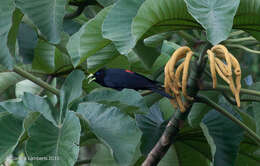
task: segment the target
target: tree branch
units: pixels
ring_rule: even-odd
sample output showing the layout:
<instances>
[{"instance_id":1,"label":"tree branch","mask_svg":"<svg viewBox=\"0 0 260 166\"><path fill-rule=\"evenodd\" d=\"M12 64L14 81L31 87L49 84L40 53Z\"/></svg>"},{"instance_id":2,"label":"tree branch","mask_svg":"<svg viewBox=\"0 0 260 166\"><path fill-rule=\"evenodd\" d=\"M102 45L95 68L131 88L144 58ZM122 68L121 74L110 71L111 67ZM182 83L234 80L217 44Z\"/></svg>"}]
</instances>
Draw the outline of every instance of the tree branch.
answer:
<instances>
[{"instance_id":1,"label":"tree branch","mask_svg":"<svg viewBox=\"0 0 260 166\"><path fill-rule=\"evenodd\" d=\"M172 117L167 125L165 130L163 134L160 139L155 146L148 155L146 159L143 163L142 166L156 166L160 161L166 153L173 142L173 141L175 137L178 133L188 115L189 111L187 111L183 113L179 111L176 111L175 115L173 116Z\"/></svg>"}]
</instances>

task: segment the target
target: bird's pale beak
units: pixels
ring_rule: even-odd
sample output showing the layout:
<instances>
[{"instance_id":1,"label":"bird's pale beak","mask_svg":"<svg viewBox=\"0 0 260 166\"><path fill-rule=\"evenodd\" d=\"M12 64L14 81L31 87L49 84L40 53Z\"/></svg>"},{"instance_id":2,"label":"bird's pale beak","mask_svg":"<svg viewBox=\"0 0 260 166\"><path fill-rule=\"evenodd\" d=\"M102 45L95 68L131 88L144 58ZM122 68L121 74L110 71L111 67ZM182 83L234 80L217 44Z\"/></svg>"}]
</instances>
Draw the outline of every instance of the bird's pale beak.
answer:
<instances>
[{"instance_id":1,"label":"bird's pale beak","mask_svg":"<svg viewBox=\"0 0 260 166\"><path fill-rule=\"evenodd\" d=\"M95 74L90 73L92 74L89 74L87 77L88 81L88 85L89 84L96 79L94 75Z\"/></svg>"}]
</instances>

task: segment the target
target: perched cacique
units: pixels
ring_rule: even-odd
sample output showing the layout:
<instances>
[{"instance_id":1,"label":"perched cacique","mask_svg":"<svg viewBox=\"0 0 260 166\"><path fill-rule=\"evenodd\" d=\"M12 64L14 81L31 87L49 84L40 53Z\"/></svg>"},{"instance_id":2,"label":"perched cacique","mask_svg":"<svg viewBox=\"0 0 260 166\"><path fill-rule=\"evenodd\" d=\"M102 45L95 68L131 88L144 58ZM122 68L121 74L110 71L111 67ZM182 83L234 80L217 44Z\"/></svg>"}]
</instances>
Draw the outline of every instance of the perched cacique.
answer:
<instances>
[{"instance_id":1,"label":"perched cacique","mask_svg":"<svg viewBox=\"0 0 260 166\"><path fill-rule=\"evenodd\" d=\"M125 88L137 90L150 90L154 92L158 93L163 96L169 98L173 98L165 92L163 87L161 86L159 82L151 80L137 73L127 70L121 69L111 68L109 69L101 69L97 71L93 76L93 74L89 77L94 77L94 81L103 86L106 87L112 88L117 90L121 90Z\"/></svg>"}]
</instances>

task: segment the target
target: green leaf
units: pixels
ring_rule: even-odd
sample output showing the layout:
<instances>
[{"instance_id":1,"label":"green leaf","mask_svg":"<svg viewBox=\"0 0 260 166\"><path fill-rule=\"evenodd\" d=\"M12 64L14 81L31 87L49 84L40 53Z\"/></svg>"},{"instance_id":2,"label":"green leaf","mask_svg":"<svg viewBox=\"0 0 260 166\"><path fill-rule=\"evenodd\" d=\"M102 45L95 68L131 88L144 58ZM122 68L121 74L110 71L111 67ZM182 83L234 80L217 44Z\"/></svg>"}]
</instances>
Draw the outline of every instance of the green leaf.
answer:
<instances>
[{"instance_id":1,"label":"green leaf","mask_svg":"<svg viewBox=\"0 0 260 166\"><path fill-rule=\"evenodd\" d=\"M52 45L43 40L38 40L38 42L34 51L34 56L32 66L32 68L38 70L43 71L47 73L51 73L54 72L55 68L55 46Z\"/></svg>"},{"instance_id":2,"label":"green leaf","mask_svg":"<svg viewBox=\"0 0 260 166\"><path fill-rule=\"evenodd\" d=\"M173 166L171 165L178 166L186 165L188 166L192 165L193 166L209 166L209 164L208 159L202 154L204 153L199 153L199 145L202 146L202 144L203 143L194 141L190 140L192 141L187 141L183 143L179 142L176 142L173 147L172 145L164 157L159 163L158 166Z\"/></svg>"},{"instance_id":3,"label":"green leaf","mask_svg":"<svg viewBox=\"0 0 260 166\"><path fill-rule=\"evenodd\" d=\"M151 68L157 58L160 54L157 50L156 48L148 47L144 45L143 41L140 40L137 44L134 50L137 54L138 56L145 65L147 68Z\"/></svg>"},{"instance_id":4,"label":"green leaf","mask_svg":"<svg viewBox=\"0 0 260 166\"><path fill-rule=\"evenodd\" d=\"M121 91L114 90L105 88L101 88L93 91L84 98L84 101L91 101L95 102L104 103L107 105L111 106L115 106L119 108L123 111L125 112L134 113L145 113L149 112L148 107L147 107L143 98L137 91L129 89L124 89Z\"/></svg>"},{"instance_id":5,"label":"green leaf","mask_svg":"<svg viewBox=\"0 0 260 166\"><path fill-rule=\"evenodd\" d=\"M162 46L161 50L161 54L164 56L171 57L171 56L175 50L177 50L180 46L181 48L181 46L173 42L169 42L166 40L164 40Z\"/></svg>"},{"instance_id":6,"label":"green leaf","mask_svg":"<svg viewBox=\"0 0 260 166\"><path fill-rule=\"evenodd\" d=\"M258 166L260 163L260 159L259 146L255 144L255 142L247 137L243 140L243 141L240 146L239 153L235 163L235 166L243 166L247 165L254 166Z\"/></svg>"},{"instance_id":7,"label":"green leaf","mask_svg":"<svg viewBox=\"0 0 260 166\"><path fill-rule=\"evenodd\" d=\"M39 29L46 39L52 43L55 44L59 43L61 37L61 33L63 24L63 18L65 14L65 4L68 2L65 0L43 0L45 1L39 0L15 0L16 5L20 8L22 12L28 16Z\"/></svg>"},{"instance_id":8,"label":"green leaf","mask_svg":"<svg viewBox=\"0 0 260 166\"><path fill-rule=\"evenodd\" d=\"M23 100L24 105L29 109L30 109L30 112L39 112L43 115L45 119L49 120L55 126L57 126L57 122L54 120L52 111L58 111L56 110L52 110L52 109L46 99L43 98L39 96L34 95L29 93L25 93L22 100Z\"/></svg>"},{"instance_id":9,"label":"green leaf","mask_svg":"<svg viewBox=\"0 0 260 166\"><path fill-rule=\"evenodd\" d=\"M201 27L190 15L187 11L187 9L184 1L182 0L146 0L141 6L138 11L137 14L132 23L132 31L134 36L137 42L140 38L143 38L162 32L177 30L182 29L191 29L198 28L200 29Z\"/></svg>"},{"instance_id":10,"label":"green leaf","mask_svg":"<svg viewBox=\"0 0 260 166\"><path fill-rule=\"evenodd\" d=\"M3 111L8 112L14 115L14 116L20 118L18 119L22 119L25 118L28 114L28 107L27 109L21 101L20 103L20 99L17 103L17 101L10 101L6 100L8 101L0 102L0 111Z\"/></svg>"},{"instance_id":11,"label":"green leaf","mask_svg":"<svg viewBox=\"0 0 260 166\"><path fill-rule=\"evenodd\" d=\"M158 104L154 104L150 109L149 113L142 115L136 115L136 119L138 127L140 128L143 134L142 137L141 142L141 150L142 154L146 155L150 152L161 136L165 128L165 124L163 124L164 120L161 112L160 111L159 104L157 103Z\"/></svg>"},{"instance_id":12,"label":"green leaf","mask_svg":"<svg viewBox=\"0 0 260 166\"><path fill-rule=\"evenodd\" d=\"M259 41L260 39L259 30L260 32L260 25L259 27L260 20L257 18L260 17L260 9L256 6L260 6L260 2L257 0L249 0L251 1L244 0L240 0L240 2L233 24L233 28L240 29L250 33L252 35Z\"/></svg>"},{"instance_id":13,"label":"green leaf","mask_svg":"<svg viewBox=\"0 0 260 166\"><path fill-rule=\"evenodd\" d=\"M202 29L201 25L188 13L186 5L183 0L146 0L140 7L136 16L133 21L132 26L132 31L137 41L142 38L145 38L154 34L176 30L197 29ZM257 0L241 0L235 16L233 22L233 27L231 28L237 29L241 29L250 33L260 40L259 36L260 26L257 26L260 22L258 18L260 14L258 6L260 5L260 2ZM233 5L238 5L238 0L234 0L227 3L223 1L207 1L212 3L214 2L218 2L216 6L220 4L225 4L224 7L228 4L233 3ZM235 6L228 16L223 18L224 19L232 17L235 13ZM197 11L200 13L205 12L202 10ZM228 29L223 32L231 31ZM225 11L229 12L229 8ZM216 10L223 10L221 8ZM207 7L207 4L203 5ZM220 14L225 14L223 13L217 13ZM207 0L202 0L204 2Z\"/></svg>"},{"instance_id":14,"label":"green leaf","mask_svg":"<svg viewBox=\"0 0 260 166\"><path fill-rule=\"evenodd\" d=\"M16 84L18 82L22 80L23 80L23 78L17 74L13 72L2 72L4 73L0 73L0 93L1 93L11 86Z\"/></svg>"},{"instance_id":15,"label":"green leaf","mask_svg":"<svg viewBox=\"0 0 260 166\"><path fill-rule=\"evenodd\" d=\"M15 94L17 98L21 98L24 94L24 92L28 92L34 94L39 94L42 90L44 88L42 88L33 82L29 80L25 80L18 82L16 85Z\"/></svg>"},{"instance_id":16,"label":"green leaf","mask_svg":"<svg viewBox=\"0 0 260 166\"><path fill-rule=\"evenodd\" d=\"M131 33L131 30L132 20L136 15L139 8L144 1L145 0L119 0L112 8L108 14L104 21L102 30L103 32L103 36L108 39L112 40L116 47L118 51L122 54L128 54L135 45L135 41Z\"/></svg>"},{"instance_id":17,"label":"green leaf","mask_svg":"<svg viewBox=\"0 0 260 166\"><path fill-rule=\"evenodd\" d=\"M7 45L8 43L8 34L10 30L12 25L12 21L13 13L15 9L14 2L13 0L7 0L9 1L5 1L1 2L0 9L0 41L1 39L0 46L0 64L9 69L12 69L14 62L14 60L10 53Z\"/></svg>"},{"instance_id":18,"label":"green leaf","mask_svg":"<svg viewBox=\"0 0 260 166\"><path fill-rule=\"evenodd\" d=\"M233 20L239 5L240 1L241 0L228 0L230 1L222 0L203 0L199 1L185 0L189 12L202 26L206 31L208 41L209 41L214 45L215 45L228 38L229 35L231 31L233 24Z\"/></svg>"},{"instance_id":19,"label":"green leaf","mask_svg":"<svg viewBox=\"0 0 260 166\"><path fill-rule=\"evenodd\" d=\"M118 0L97 0L98 3L105 7L111 5L117 1Z\"/></svg>"},{"instance_id":20,"label":"green leaf","mask_svg":"<svg viewBox=\"0 0 260 166\"><path fill-rule=\"evenodd\" d=\"M11 155L17 145L20 138L23 132L23 120L10 113L0 111L0 138L1 136L0 143L0 163L4 162L9 155Z\"/></svg>"},{"instance_id":21,"label":"green leaf","mask_svg":"<svg viewBox=\"0 0 260 166\"><path fill-rule=\"evenodd\" d=\"M203 120L201 124L201 127L206 137L211 148L211 152L213 157L213 161L214 165L218 166L227 165L234 165L237 155L241 141L242 141L244 132L242 128L220 113L214 110L212 110L204 116ZM231 109L233 108L226 104L224 105L223 105L227 110L235 116L239 118L239 115Z\"/></svg>"},{"instance_id":22,"label":"green leaf","mask_svg":"<svg viewBox=\"0 0 260 166\"><path fill-rule=\"evenodd\" d=\"M188 122L191 127L199 127L200 124L205 115L209 112L212 108L206 104L202 103L194 103L192 106L191 110L188 116ZM200 95L204 95L208 97L212 100L216 102L218 99L219 94L218 92L210 91L204 92L199 92Z\"/></svg>"},{"instance_id":23,"label":"green leaf","mask_svg":"<svg viewBox=\"0 0 260 166\"><path fill-rule=\"evenodd\" d=\"M69 74L69 75L66 79L60 91L60 113L61 111L59 123L60 125L62 116L65 117L65 115L68 109L68 105L74 100L80 96L82 92L82 82L84 78L84 74L83 72L79 70L76 70Z\"/></svg>"},{"instance_id":24,"label":"green leaf","mask_svg":"<svg viewBox=\"0 0 260 166\"><path fill-rule=\"evenodd\" d=\"M260 137L260 113L259 109L260 103L258 102L254 102L253 105L253 109L254 115L256 126L256 132Z\"/></svg>"},{"instance_id":25,"label":"green leaf","mask_svg":"<svg viewBox=\"0 0 260 166\"><path fill-rule=\"evenodd\" d=\"M109 150L109 148L105 147L107 146L101 144L97 144L96 146L97 152L91 161L90 166L102 166L106 165L111 166L118 166L118 165L111 154Z\"/></svg>"},{"instance_id":26,"label":"green leaf","mask_svg":"<svg viewBox=\"0 0 260 166\"><path fill-rule=\"evenodd\" d=\"M108 45L88 58L87 59L87 68L89 72L95 72L99 69L103 67L112 61L120 55L116 50L114 45L112 43Z\"/></svg>"},{"instance_id":27,"label":"green leaf","mask_svg":"<svg viewBox=\"0 0 260 166\"><path fill-rule=\"evenodd\" d=\"M13 23L8 35L8 42L7 44L10 52L12 56L16 56L16 51L17 53L16 47L17 35L19 31L19 26L21 21L23 17L23 15L19 9L15 9L15 12L14 10L12 21Z\"/></svg>"},{"instance_id":28,"label":"green leaf","mask_svg":"<svg viewBox=\"0 0 260 166\"><path fill-rule=\"evenodd\" d=\"M28 158L32 160L33 165L55 165L57 166L74 165L78 157L79 149L80 129L81 131L80 122L74 112L68 112L65 117L64 122L57 127L47 120L41 116L28 130L30 136L26 144L26 151ZM34 157L43 157L43 160L38 160Z\"/></svg>"},{"instance_id":29,"label":"green leaf","mask_svg":"<svg viewBox=\"0 0 260 166\"><path fill-rule=\"evenodd\" d=\"M90 128L95 134L104 144L108 145L112 152L115 159L119 165L125 166L130 164L134 158L134 155L137 149L141 136L141 131L137 128L135 120L131 118L127 115L121 112L118 108L114 107L105 107L104 105L92 102L86 102L79 105L78 112L83 119L87 122Z\"/></svg>"},{"instance_id":30,"label":"green leaf","mask_svg":"<svg viewBox=\"0 0 260 166\"><path fill-rule=\"evenodd\" d=\"M93 55L97 52L105 47L109 44L110 44L110 41L104 38L103 38L101 30L103 21L105 18L111 7L107 7L98 13L95 18L92 19L83 25L79 31L73 35L71 37L67 45L67 48L72 61L73 66L75 67L79 65L85 61L89 56Z\"/></svg>"},{"instance_id":31,"label":"green leaf","mask_svg":"<svg viewBox=\"0 0 260 166\"><path fill-rule=\"evenodd\" d=\"M163 118L166 120L170 119L176 110L172 105L170 102L171 101L167 98L162 98L159 102L160 110L163 114Z\"/></svg>"},{"instance_id":32,"label":"green leaf","mask_svg":"<svg viewBox=\"0 0 260 166\"><path fill-rule=\"evenodd\" d=\"M31 64L33 60L34 54L34 48L36 47L37 41L38 39L37 34L33 28L32 28L28 25L24 23L21 23L19 27L18 40L19 50L19 54L22 58L24 63L29 63Z\"/></svg>"}]
</instances>

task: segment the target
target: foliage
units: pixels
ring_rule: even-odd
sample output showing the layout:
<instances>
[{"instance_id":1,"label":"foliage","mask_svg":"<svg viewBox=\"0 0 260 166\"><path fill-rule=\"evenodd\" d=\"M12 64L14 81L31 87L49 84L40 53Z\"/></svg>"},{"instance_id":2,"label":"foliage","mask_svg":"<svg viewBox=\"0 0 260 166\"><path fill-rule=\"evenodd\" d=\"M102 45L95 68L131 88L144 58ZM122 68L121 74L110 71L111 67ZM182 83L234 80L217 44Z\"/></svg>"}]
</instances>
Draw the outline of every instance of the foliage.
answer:
<instances>
[{"instance_id":1,"label":"foliage","mask_svg":"<svg viewBox=\"0 0 260 166\"><path fill-rule=\"evenodd\" d=\"M260 164L260 115L259 111L260 93L260 59L257 55L260 47L260 0L202 0L196 1L186 0L45 0L9 0L1 2L0 8L0 124L0 164L8 164L11 157L12 165L22 165L70 166L88 163L92 166L114 165L119 166L140 166L161 136L169 120L179 110L172 107L170 101L156 94L126 89L119 91L101 87L93 81L89 83L88 76L103 67L129 69L163 83L165 66L174 51L181 46L188 45L195 53L191 66L199 62L205 53L205 45L224 44L240 62L242 73L241 105L239 109L234 103L234 98L225 82L218 78L219 87L212 89L208 62L201 73L202 77L198 84L198 96L205 96L210 102L199 103L195 101L187 118L169 150L158 165L163 166L173 165L216 166L243 166L247 165L256 166ZM90 158L80 155L86 148L97 151ZM22 164L19 158L20 155L27 160Z\"/></svg>"}]
</instances>

